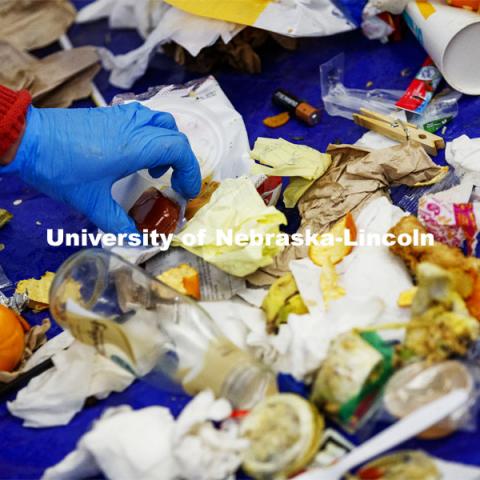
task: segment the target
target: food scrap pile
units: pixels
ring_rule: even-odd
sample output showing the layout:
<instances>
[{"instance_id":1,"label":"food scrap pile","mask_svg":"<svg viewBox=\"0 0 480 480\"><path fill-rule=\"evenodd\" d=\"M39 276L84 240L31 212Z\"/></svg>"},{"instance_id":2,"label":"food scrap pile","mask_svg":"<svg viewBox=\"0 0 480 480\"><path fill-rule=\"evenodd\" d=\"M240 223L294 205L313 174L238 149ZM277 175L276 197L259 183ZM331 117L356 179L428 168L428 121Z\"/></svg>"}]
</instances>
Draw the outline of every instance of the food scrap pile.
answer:
<instances>
[{"instance_id":1,"label":"food scrap pile","mask_svg":"<svg viewBox=\"0 0 480 480\"><path fill-rule=\"evenodd\" d=\"M18 282L14 298L22 305L14 311L14 301L5 297L0 308L1 329L0 382L6 383L29 369L31 356L49 346L54 368L29 383L8 406L10 412L36 428L69 423L90 397L100 399L124 388L153 369L174 372L171 376L195 397L178 420L159 407L133 413L130 409L110 411L97 422L72 453L77 462L64 461L48 470L45 479L77 476L86 466L86 458L92 458L92 474L102 473L116 479L114 464L131 445L125 436L110 437L108 433L134 421L154 425L158 419L170 428L150 433L168 461L161 478L197 478L191 473L201 471L203 454L208 461L208 473L221 480L241 468L252 478L287 478L340 462L356 449L339 432L366 437L380 418L394 424L417 409L460 388L468 394L468 403L417 435L427 439L445 437L472 424L471 410L477 401L475 370L480 336L480 260L473 255L478 231L459 221L457 225L433 223L393 205L389 196L390 186L406 185L414 189L434 184L448 200L451 184L445 181L447 168L438 166L419 143L409 141L382 149L332 143L325 152L279 139L258 138L250 155L250 170L234 178L223 178L214 171L205 176L199 198L186 202L149 182L127 209L139 229L172 237L172 251L159 249L141 259L139 268L124 262L109 273L114 280L110 286L107 276L97 275L116 296L112 315L101 319L92 299L82 304L82 269L65 281L68 262L57 272ZM442 479L446 463L419 451L402 451L371 462L350 474L352 479ZM44 345L48 323L30 328L20 315L23 307L37 312L49 308L51 286L67 300L51 308L52 316L63 319L69 302L78 302L67 343ZM252 373L256 368L272 376L286 374L298 392L279 393L278 386L264 383ZM284 233L289 220L280 207L280 196L287 208L298 208L301 223L297 233ZM144 476L142 461L129 450L131 475ZM74 398L62 411L63 416L53 415L52 398ZM88 388L82 389L68 381L72 371L83 375ZM93 446L97 435L112 445L114 455ZM116 363L106 358L104 346L109 343L115 350ZM145 362L141 374L134 370L135 356ZM11 220L9 213L0 211L0 226ZM129 348L127 361L121 355L125 344ZM455 179L464 189L465 179ZM247 407L240 401L249 396ZM100 308L112 308L106 301ZM214 394L227 400L213 400ZM188 331L181 330L190 321Z\"/></svg>"},{"instance_id":2,"label":"food scrap pile","mask_svg":"<svg viewBox=\"0 0 480 480\"><path fill-rule=\"evenodd\" d=\"M129 211L139 228L173 235L182 262L162 267L162 252L156 260L155 278L182 294L199 301L220 329L226 312L242 329L241 338L224 329L230 348L242 348L274 372L292 374L310 393L307 400L292 393L271 395L229 422L241 422L236 435L248 441L235 460L255 479L297 474L306 468L322 466L326 420L351 433L360 432L380 410L397 419L408 413L397 404L402 395L413 395L413 403L422 405L458 387L439 375L435 384L427 385L431 367L461 371L472 401L475 394L470 366L480 334L480 261L459 249L430 238L428 226L389 203L388 188L392 184L436 181L442 171L417 144L407 144L370 152L351 146L330 146L326 154L279 139L258 139L252 152L252 175L291 177L290 186L284 191L284 199L295 198L304 220L299 233L308 225L318 237L308 248L291 243L296 235L286 236L279 229L287 220L271 201L265 201L249 176L215 181L206 177L199 199L187 205L186 224L180 222L186 210L154 188L149 186ZM21 371L27 360L24 351L29 325L4 305L0 311L9 350L1 357L3 373ZM434 475L439 466L422 452L407 452L372 463L358 471L355 478L398 478L389 472L409 468ZM210 282L209 273L188 261L192 254L203 259L206 265L243 280L243 287L220 304L202 297L201 290ZM48 291L56 274L48 272L39 280L31 279L18 282L15 295L25 297L25 307L38 312L49 307ZM213 231L226 227L248 236L239 244L218 245ZM390 234L391 246L356 243L367 233ZM394 287L389 301L376 288L376 280L387 270ZM434 438L443 437L462 427L468 417L467 413L451 421L446 428L436 428ZM253 242L248 235L254 233L283 238L283 243ZM185 234L206 231L202 245L187 245ZM400 240L407 235L412 238L428 237L427 245L404 245ZM422 395L410 392L413 380L423 385ZM397 466L396 459L402 455L410 466ZM293 259L286 262L285 252L295 249ZM324 208L327 201L336 208Z\"/></svg>"}]
</instances>

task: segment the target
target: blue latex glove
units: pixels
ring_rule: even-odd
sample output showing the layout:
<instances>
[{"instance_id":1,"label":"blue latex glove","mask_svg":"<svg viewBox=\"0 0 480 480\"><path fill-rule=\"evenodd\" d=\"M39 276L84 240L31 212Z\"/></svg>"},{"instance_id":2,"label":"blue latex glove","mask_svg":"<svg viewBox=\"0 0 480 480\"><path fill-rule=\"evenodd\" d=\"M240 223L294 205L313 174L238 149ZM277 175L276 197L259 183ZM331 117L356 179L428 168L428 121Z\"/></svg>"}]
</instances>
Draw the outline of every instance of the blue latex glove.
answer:
<instances>
[{"instance_id":1,"label":"blue latex glove","mask_svg":"<svg viewBox=\"0 0 480 480\"><path fill-rule=\"evenodd\" d=\"M133 221L111 196L111 186L118 180L142 169L148 168L151 175L157 178L163 175L169 168L173 168L172 187L186 198L192 198L199 194L201 186L201 176L198 163L184 134L178 132L174 119L170 114L153 111L135 102L130 104L101 108L79 109L38 109L30 106L27 115L26 128L15 158L10 164L0 169L1 173L16 173L26 182L45 194L69 204L84 214L103 231L115 233L131 233L138 232Z\"/></svg>"}]
</instances>

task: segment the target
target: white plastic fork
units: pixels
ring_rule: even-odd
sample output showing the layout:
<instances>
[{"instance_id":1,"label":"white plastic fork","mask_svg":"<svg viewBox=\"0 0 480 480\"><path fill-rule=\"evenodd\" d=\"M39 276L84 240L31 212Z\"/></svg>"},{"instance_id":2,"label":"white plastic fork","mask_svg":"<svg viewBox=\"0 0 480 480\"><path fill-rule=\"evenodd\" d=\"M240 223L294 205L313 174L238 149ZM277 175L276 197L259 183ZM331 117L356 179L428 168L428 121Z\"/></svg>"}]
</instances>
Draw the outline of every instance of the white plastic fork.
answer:
<instances>
[{"instance_id":1,"label":"white plastic fork","mask_svg":"<svg viewBox=\"0 0 480 480\"><path fill-rule=\"evenodd\" d=\"M443 419L468 401L468 392L463 389L457 389L444 396L421 407L370 439L350 452L337 463L329 467L313 469L295 477L295 480L339 480L342 476L353 468L409 439Z\"/></svg>"}]
</instances>

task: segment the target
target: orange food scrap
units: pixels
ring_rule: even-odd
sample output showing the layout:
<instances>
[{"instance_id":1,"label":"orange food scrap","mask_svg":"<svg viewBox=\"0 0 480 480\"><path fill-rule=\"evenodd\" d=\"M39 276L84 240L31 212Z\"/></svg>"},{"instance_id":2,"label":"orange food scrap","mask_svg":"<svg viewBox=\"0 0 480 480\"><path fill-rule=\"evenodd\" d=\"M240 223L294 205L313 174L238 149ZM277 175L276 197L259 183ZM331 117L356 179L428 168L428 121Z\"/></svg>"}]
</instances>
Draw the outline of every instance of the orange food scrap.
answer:
<instances>
[{"instance_id":1,"label":"orange food scrap","mask_svg":"<svg viewBox=\"0 0 480 480\"><path fill-rule=\"evenodd\" d=\"M473 292L467 300L466 304L469 311L471 315L475 318L480 321L480 275L476 275L473 287Z\"/></svg>"},{"instance_id":2,"label":"orange food scrap","mask_svg":"<svg viewBox=\"0 0 480 480\"><path fill-rule=\"evenodd\" d=\"M329 237L334 238L335 242L332 244L310 245L309 250L309 256L312 261L319 266L324 266L326 257L334 265L338 263L351 253L353 246L345 243L345 231L349 231L349 238L350 242L354 242L357 237L357 229L352 215L349 211L343 219L336 223L328 233Z\"/></svg>"},{"instance_id":3,"label":"orange food scrap","mask_svg":"<svg viewBox=\"0 0 480 480\"><path fill-rule=\"evenodd\" d=\"M290 120L290 116L288 112L283 112L279 114L274 116L268 117L263 120L263 124L270 128L277 128L284 125Z\"/></svg>"},{"instance_id":4,"label":"orange food scrap","mask_svg":"<svg viewBox=\"0 0 480 480\"><path fill-rule=\"evenodd\" d=\"M195 198L189 201L188 201L185 212L185 217L188 221L195 215L197 211L209 202L211 197L218 187L219 186L219 182L211 180L209 177L202 182L202 187L199 195Z\"/></svg>"},{"instance_id":5,"label":"orange food scrap","mask_svg":"<svg viewBox=\"0 0 480 480\"><path fill-rule=\"evenodd\" d=\"M447 0L447 3L452 6L462 8L473 11L479 11L480 9L480 1L478 0Z\"/></svg>"},{"instance_id":6,"label":"orange food scrap","mask_svg":"<svg viewBox=\"0 0 480 480\"><path fill-rule=\"evenodd\" d=\"M199 273L194 268L187 264L181 264L178 266L170 269L157 276L156 278L180 293L191 297L200 300L201 296L200 291L200 284Z\"/></svg>"},{"instance_id":7,"label":"orange food scrap","mask_svg":"<svg viewBox=\"0 0 480 480\"><path fill-rule=\"evenodd\" d=\"M25 338L24 329L17 315L10 309L0 304L0 371L13 371L20 361L23 355L25 342Z\"/></svg>"}]
</instances>

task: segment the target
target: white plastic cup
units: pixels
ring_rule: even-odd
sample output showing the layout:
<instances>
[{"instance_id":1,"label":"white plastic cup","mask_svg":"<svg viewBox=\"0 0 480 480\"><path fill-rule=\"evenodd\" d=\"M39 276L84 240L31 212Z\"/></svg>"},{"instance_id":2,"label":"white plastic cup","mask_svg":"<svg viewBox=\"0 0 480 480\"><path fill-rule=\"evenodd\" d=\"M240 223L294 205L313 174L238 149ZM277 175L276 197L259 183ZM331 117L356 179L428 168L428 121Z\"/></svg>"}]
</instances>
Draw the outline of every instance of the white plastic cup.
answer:
<instances>
[{"instance_id":1,"label":"white plastic cup","mask_svg":"<svg viewBox=\"0 0 480 480\"><path fill-rule=\"evenodd\" d=\"M480 15L468 10L448 6L446 3L438 1L423 1L411 0L403 14L410 28L419 41L424 47L449 84L455 89L465 94L480 95Z\"/></svg>"}]
</instances>

